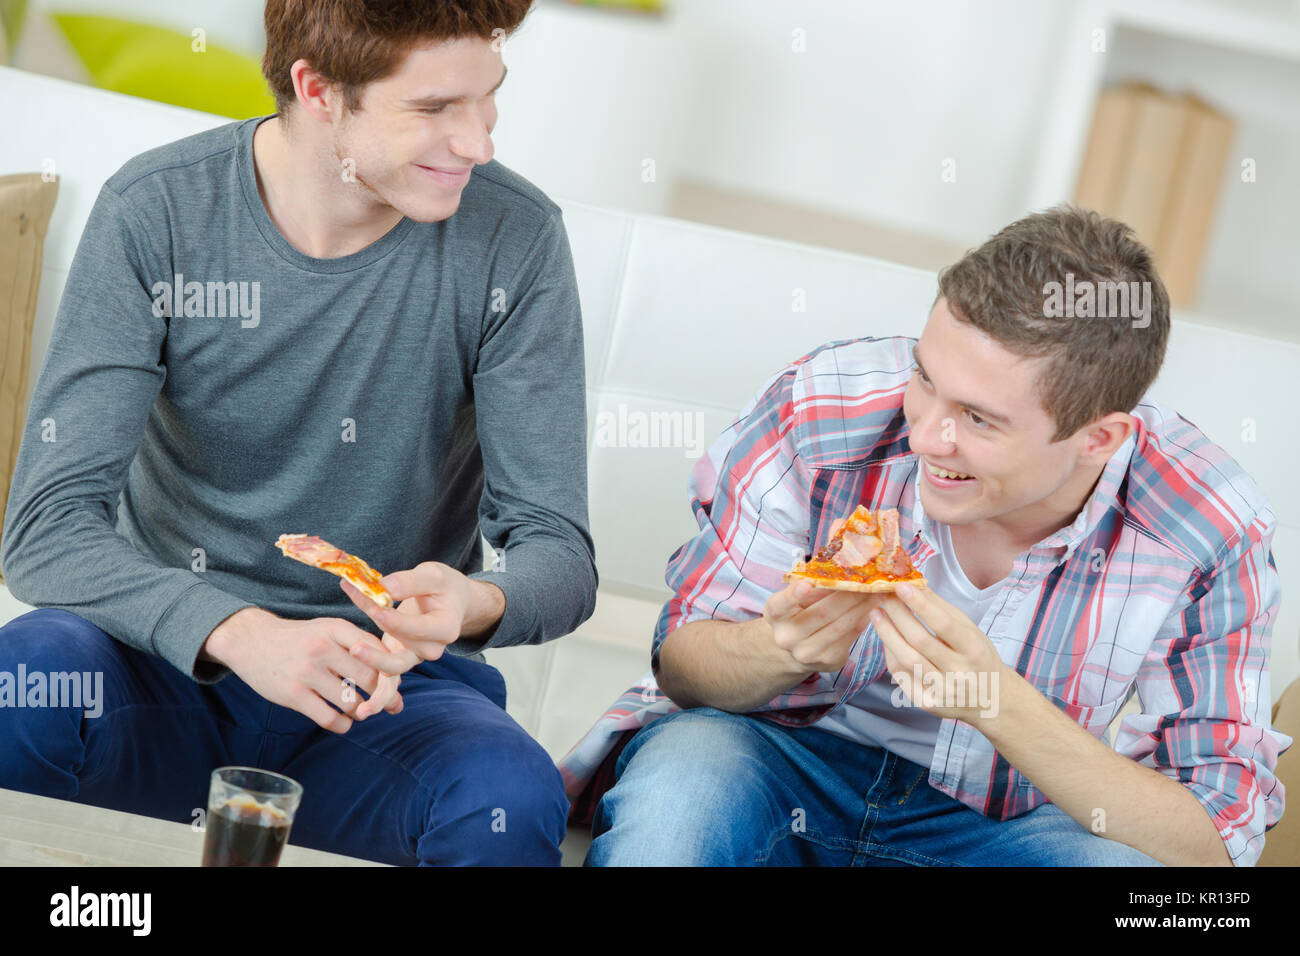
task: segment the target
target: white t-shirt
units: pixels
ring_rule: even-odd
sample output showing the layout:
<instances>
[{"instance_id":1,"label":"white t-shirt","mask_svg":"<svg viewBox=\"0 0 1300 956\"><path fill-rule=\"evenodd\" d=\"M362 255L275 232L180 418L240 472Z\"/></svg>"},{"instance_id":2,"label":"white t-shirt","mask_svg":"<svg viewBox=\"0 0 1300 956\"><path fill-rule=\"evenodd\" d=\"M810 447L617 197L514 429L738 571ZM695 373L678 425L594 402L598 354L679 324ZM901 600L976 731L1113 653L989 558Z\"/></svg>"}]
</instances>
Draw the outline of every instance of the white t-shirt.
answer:
<instances>
[{"instance_id":1,"label":"white t-shirt","mask_svg":"<svg viewBox=\"0 0 1300 956\"><path fill-rule=\"evenodd\" d=\"M916 706L895 707L890 698L897 689L888 671L812 726L861 743L884 748L911 762L929 767L941 719ZM926 570L926 581L930 588L969 617L978 625L1003 588L1003 581L979 591L970 582L957 560L947 524L931 523L937 544L935 557L929 561ZM899 691L899 700L906 700Z\"/></svg>"}]
</instances>

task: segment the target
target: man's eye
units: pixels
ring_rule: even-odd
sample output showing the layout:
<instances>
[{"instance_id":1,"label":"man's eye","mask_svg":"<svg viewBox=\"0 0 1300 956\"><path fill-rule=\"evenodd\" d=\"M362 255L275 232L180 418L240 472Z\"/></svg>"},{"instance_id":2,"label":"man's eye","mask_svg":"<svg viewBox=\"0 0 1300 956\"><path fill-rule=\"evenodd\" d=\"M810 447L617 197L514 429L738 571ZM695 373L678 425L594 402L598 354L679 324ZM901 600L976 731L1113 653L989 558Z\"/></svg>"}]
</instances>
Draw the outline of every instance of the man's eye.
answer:
<instances>
[{"instance_id":1,"label":"man's eye","mask_svg":"<svg viewBox=\"0 0 1300 956\"><path fill-rule=\"evenodd\" d=\"M989 423L978 415L972 411L966 409L966 413L972 422L974 424L978 427L983 428L989 427Z\"/></svg>"},{"instance_id":2,"label":"man's eye","mask_svg":"<svg viewBox=\"0 0 1300 956\"><path fill-rule=\"evenodd\" d=\"M429 115L437 114L443 112L444 107L437 107L433 108L424 108L419 111L424 114Z\"/></svg>"},{"instance_id":3,"label":"man's eye","mask_svg":"<svg viewBox=\"0 0 1300 956\"><path fill-rule=\"evenodd\" d=\"M912 364L912 371L918 374L923 383L930 384L930 381L923 371L916 364Z\"/></svg>"}]
</instances>

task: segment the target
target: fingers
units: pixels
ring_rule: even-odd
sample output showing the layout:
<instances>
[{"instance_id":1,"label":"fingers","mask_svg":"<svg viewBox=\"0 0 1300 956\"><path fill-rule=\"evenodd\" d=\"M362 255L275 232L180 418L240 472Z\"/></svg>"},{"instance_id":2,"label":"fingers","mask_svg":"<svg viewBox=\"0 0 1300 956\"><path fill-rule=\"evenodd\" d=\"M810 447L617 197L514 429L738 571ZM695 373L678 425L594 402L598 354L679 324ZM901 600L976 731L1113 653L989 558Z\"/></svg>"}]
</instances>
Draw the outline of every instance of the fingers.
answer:
<instances>
[{"instance_id":1,"label":"fingers","mask_svg":"<svg viewBox=\"0 0 1300 956\"><path fill-rule=\"evenodd\" d=\"M460 617L451 607L439 605L439 597L423 595L426 607L423 611L416 597L406 598L394 609L381 608L347 582L341 579L340 585L358 607L384 631L412 644L447 644L459 637ZM368 662L390 672L389 668L379 664L379 659L372 660L368 655L360 655ZM431 660L442 654L440 648L436 654L426 656ZM389 665L396 665L390 659ZM413 572L400 572L407 575Z\"/></svg>"},{"instance_id":2,"label":"fingers","mask_svg":"<svg viewBox=\"0 0 1300 956\"><path fill-rule=\"evenodd\" d=\"M356 712L357 719L364 719L387 709L394 704L399 696L398 689L401 680L400 676L383 675L379 679L374 690L367 700L358 705Z\"/></svg>"},{"instance_id":3,"label":"fingers","mask_svg":"<svg viewBox=\"0 0 1300 956\"><path fill-rule=\"evenodd\" d=\"M397 645L405 653L398 653L388 648L376 637L344 619L327 619L331 625L327 633L339 655L330 654L324 661L342 677L346 677L370 691L380 673L395 675L401 674L420 661L418 656L409 655L401 645Z\"/></svg>"},{"instance_id":4,"label":"fingers","mask_svg":"<svg viewBox=\"0 0 1300 956\"><path fill-rule=\"evenodd\" d=\"M958 652L973 652L978 646L969 639L970 633L967 625L974 624L968 617L932 590L903 584L896 594L896 599L903 605L947 646Z\"/></svg>"},{"instance_id":5,"label":"fingers","mask_svg":"<svg viewBox=\"0 0 1300 956\"><path fill-rule=\"evenodd\" d=\"M301 685L291 696L289 706L306 716L324 729L340 734L347 733L354 721L346 714L340 713L328 704L318 688L313 687L309 682ZM341 687L341 682L337 682L336 687Z\"/></svg>"},{"instance_id":6,"label":"fingers","mask_svg":"<svg viewBox=\"0 0 1300 956\"><path fill-rule=\"evenodd\" d=\"M868 615L877 602L870 600L863 600L800 642L791 653L797 661L808 666L823 665L817 668L825 670L829 666L837 670L842 667L852 644L867 628L870 622Z\"/></svg>"},{"instance_id":7,"label":"fingers","mask_svg":"<svg viewBox=\"0 0 1300 956\"><path fill-rule=\"evenodd\" d=\"M881 605L882 617L875 621L878 634L886 629L899 636L926 660L945 671L957 669L960 663L959 657L947 643L928 631L926 625L913 616L906 605L896 597L889 596Z\"/></svg>"},{"instance_id":8,"label":"fingers","mask_svg":"<svg viewBox=\"0 0 1300 956\"><path fill-rule=\"evenodd\" d=\"M346 579L340 578L340 587L360 610L364 612L367 616L382 628L388 628L387 616L394 613L392 609L384 608L378 605Z\"/></svg>"},{"instance_id":9,"label":"fingers","mask_svg":"<svg viewBox=\"0 0 1300 956\"><path fill-rule=\"evenodd\" d=\"M359 720L377 713L383 710L395 714L402 710L403 704L398 689L401 679L400 675L382 674L368 700L358 707L357 713ZM392 652L402 658L404 665L403 672L419 663L421 659L402 645L400 641L388 634L383 634L382 643Z\"/></svg>"},{"instance_id":10,"label":"fingers","mask_svg":"<svg viewBox=\"0 0 1300 956\"><path fill-rule=\"evenodd\" d=\"M336 621L329 631L330 640L323 640L311 657L316 669L306 681L322 698L356 719L364 719L382 710L399 713L402 706L397 690L400 677L383 672L361 660L357 655L346 653L340 641L353 641L353 649L380 647L383 651L381 660L395 659L397 676L419 662L418 658L386 634L383 642L346 621ZM362 700L354 688L360 688L367 693L369 700Z\"/></svg>"},{"instance_id":11,"label":"fingers","mask_svg":"<svg viewBox=\"0 0 1300 956\"><path fill-rule=\"evenodd\" d=\"M392 700L383 708L387 713L395 715L401 713L404 708L404 701L400 693L397 693Z\"/></svg>"},{"instance_id":12,"label":"fingers","mask_svg":"<svg viewBox=\"0 0 1300 956\"><path fill-rule=\"evenodd\" d=\"M315 658L318 664L342 680L346 680L370 692L375 685L380 676L379 670L336 644L331 644Z\"/></svg>"},{"instance_id":13,"label":"fingers","mask_svg":"<svg viewBox=\"0 0 1300 956\"><path fill-rule=\"evenodd\" d=\"M814 604L774 623L773 632L776 643L790 654L801 666L818 670L839 670L847 656L848 646L867 628L869 611L879 604L880 595L836 591L823 593Z\"/></svg>"},{"instance_id":14,"label":"fingers","mask_svg":"<svg viewBox=\"0 0 1300 956\"><path fill-rule=\"evenodd\" d=\"M405 647L402 642L392 635L385 633L382 637L382 643L393 653L401 657L408 670L421 662L420 656L413 651Z\"/></svg>"},{"instance_id":15,"label":"fingers","mask_svg":"<svg viewBox=\"0 0 1300 956\"><path fill-rule=\"evenodd\" d=\"M360 643L382 652L383 646L380 639L349 621L342 618L324 618L319 619L327 624L326 632L331 640L339 647L346 651ZM369 601L357 591L349 583L345 588L351 588L353 593L360 596L362 600ZM377 607L371 602L371 607Z\"/></svg>"},{"instance_id":16,"label":"fingers","mask_svg":"<svg viewBox=\"0 0 1300 956\"><path fill-rule=\"evenodd\" d=\"M382 578L381 583L397 602L416 595L431 595L441 593L448 589L451 580L448 567L438 562L424 562L409 570L394 572Z\"/></svg>"},{"instance_id":17,"label":"fingers","mask_svg":"<svg viewBox=\"0 0 1300 956\"><path fill-rule=\"evenodd\" d=\"M421 661L421 657L408 649L395 639L387 650L379 651L363 643L358 643L350 649L349 654L357 660L366 664L385 675L396 677L401 675ZM387 633L384 638L392 638Z\"/></svg>"},{"instance_id":18,"label":"fingers","mask_svg":"<svg viewBox=\"0 0 1300 956\"><path fill-rule=\"evenodd\" d=\"M859 592L837 591L823 592L823 597L793 615L790 620L802 633L806 637L837 620L852 610L870 603L874 605L879 596Z\"/></svg>"},{"instance_id":19,"label":"fingers","mask_svg":"<svg viewBox=\"0 0 1300 956\"><path fill-rule=\"evenodd\" d=\"M765 610L770 617L778 620L790 617L801 610L840 592L819 588L806 581L797 580L785 588L771 595L766 603Z\"/></svg>"}]
</instances>

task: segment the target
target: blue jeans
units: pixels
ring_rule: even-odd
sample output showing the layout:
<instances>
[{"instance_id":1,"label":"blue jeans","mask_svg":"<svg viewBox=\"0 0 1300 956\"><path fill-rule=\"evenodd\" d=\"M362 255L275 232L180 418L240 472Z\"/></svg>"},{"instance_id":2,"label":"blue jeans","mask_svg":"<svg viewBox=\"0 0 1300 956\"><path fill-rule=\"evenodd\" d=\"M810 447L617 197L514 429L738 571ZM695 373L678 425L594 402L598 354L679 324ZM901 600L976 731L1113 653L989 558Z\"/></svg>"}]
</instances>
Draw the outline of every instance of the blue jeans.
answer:
<instances>
[{"instance_id":1,"label":"blue jeans","mask_svg":"<svg viewBox=\"0 0 1300 956\"><path fill-rule=\"evenodd\" d=\"M587 865L843 865L874 866L1159 866L1158 861L1128 846L1091 833L1050 802L1005 823L988 818L928 785L928 769L882 749L863 745L817 729L784 727L760 718L701 708L667 714L635 734L616 762L616 785L603 796L594 815Z\"/></svg>"},{"instance_id":2,"label":"blue jeans","mask_svg":"<svg viewBox=\"0 0 1300 956\"><path fill-rule=\"evenodd\" d=\"M505 711L505 681L491 665L449 655L421 664L402 676L403 712L371 716L341 735L326 731L304 716L263 699L234 674L213 685L200 685L165 661L130 648L79 617L63 610L39 609L0 627L0 672L84 672L102 675L101 715L85 716L85 708L0 706L0 786L190 824L196 809L206 807L210 772L219 765L253 766L286 774L303 784L304 794L291 831L290 843L398 865L483 864L559 865L569 807L558 770L542 748Z\"/></svg>"}]
</instances>

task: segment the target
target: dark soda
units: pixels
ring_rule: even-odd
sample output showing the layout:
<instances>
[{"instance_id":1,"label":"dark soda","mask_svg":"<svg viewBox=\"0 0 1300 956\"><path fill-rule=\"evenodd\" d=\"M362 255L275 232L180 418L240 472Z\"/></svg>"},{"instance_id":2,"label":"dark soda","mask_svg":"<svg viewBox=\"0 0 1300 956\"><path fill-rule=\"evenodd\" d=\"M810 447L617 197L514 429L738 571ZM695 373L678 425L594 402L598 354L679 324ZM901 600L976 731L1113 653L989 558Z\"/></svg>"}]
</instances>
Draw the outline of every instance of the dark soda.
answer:
<instances>
[{"instance_id":1,"label":"dark soda","mask_svg":"<svg viewBox=\"0 0 1300 956\"><path fill-rule=\"evenodd\" d=\"M276 867L289 834L291 821L286 813L278 807L263 803L248 795L238 794L207 815L202 867Z\"/></svg>"}]
</instances>

